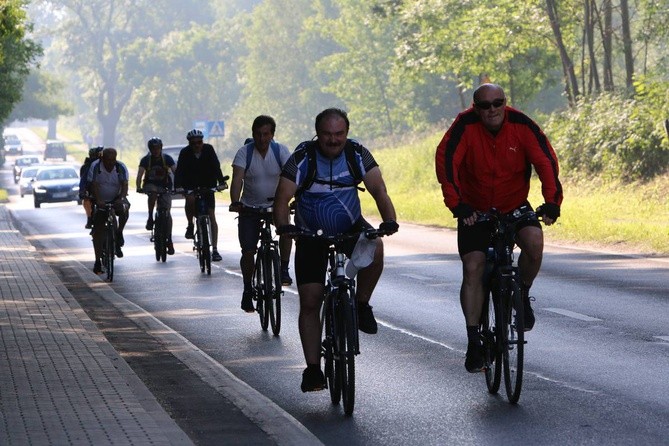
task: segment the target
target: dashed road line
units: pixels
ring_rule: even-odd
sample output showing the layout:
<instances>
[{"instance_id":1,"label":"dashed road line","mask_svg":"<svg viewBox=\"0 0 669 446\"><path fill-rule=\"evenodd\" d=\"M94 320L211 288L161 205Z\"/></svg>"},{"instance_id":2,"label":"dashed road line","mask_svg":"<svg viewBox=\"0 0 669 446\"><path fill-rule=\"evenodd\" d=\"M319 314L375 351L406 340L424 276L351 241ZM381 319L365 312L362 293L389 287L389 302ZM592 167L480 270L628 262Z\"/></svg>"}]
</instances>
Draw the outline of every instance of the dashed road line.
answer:
<instances>
[{"instance_id":1,"label":"dashed road line","mask_svg":"<svg viewBox=\"0 0 669 446\"><path fill-rule=\"evenodd\" d=\"M569 317L580 320L588 322L593 322L600 321L603 319L596 318L579 313L564 309L556 308L544 308L543 310L549 311Z\"/></svg>"}]
</instances>

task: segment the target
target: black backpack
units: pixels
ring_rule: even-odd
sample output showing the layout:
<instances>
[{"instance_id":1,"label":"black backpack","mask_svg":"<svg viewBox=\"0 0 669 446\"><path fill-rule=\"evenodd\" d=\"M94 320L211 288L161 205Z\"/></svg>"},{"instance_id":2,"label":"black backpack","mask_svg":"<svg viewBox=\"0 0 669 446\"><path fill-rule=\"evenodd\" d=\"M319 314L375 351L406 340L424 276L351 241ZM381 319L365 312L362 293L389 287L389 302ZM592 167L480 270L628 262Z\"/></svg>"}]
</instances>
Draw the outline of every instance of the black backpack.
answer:
<instances>
[{"instance_id":1,"label":"black backpack","mask_svg":"<svg viewBox=\"0 0 669 446\"><path fill-rule=\"evenodd\" d=\"M316 156L317 146L318 142L314 140L307 143L300 151L304 151L304 155L307 159L308 166L307 173L305 180L295 194L299 195L312 186L314 182L321 184L326 184L335 187L348 187L349 185L340 183L335 181L324 181L316 178L317 161ZM357 186L363 179L363 175L356 158L356 153L361 154L362 150L362 146L358 143L349 139L346 143L344 150L348 169L354 179L357 189L364 192L364 188Z\"/></svg>"}]
</instances>

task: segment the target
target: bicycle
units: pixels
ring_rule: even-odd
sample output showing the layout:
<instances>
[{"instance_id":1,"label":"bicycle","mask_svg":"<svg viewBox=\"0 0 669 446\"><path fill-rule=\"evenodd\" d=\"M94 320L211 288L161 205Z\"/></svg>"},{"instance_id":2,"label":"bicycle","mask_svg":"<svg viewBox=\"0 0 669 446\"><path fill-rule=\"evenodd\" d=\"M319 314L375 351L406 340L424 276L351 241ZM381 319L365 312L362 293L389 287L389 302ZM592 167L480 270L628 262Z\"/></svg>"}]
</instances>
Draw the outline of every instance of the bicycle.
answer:
<instances>
[{"instance_id":1,"label":"bicycle","mask_svg":"<svg viewBox=\"0 0 669 446\"><path fill-rule=\"evenodd\" d=\"M388 235L385 231L369 228L359 231L331 236L323 235L322 231L312 232L301 229L296 235L300 237L309 236L329 242L328 255L328 273L321 310L321 328L323 335L321 346L321 355L324 359L324 372L332 403L338 405L343 399L344 413L348 416L353 414L355 402L355 357L360 353L359 345L358 321L355 277L347 277L345 269L348 257L343 251L343 245L346 241L359 238L361 234L370 239Z\"/></svg>"},{"instance_id":2,"label":"bicycle","mask_svg":"<svg viewBox=\"0 0 669 446\"><path fill-rule=\"evenodd\" d=\"M106 202L103 210L108 214L104 224L104 239L102 247L101 262L106 272L106 277L109 282L113 282L114 268L114 263L116 248L116 233L118 224L117 221L113 202Z\"/></svg>"},{"instance_id":3,"label":"bicycle","mask_svg":"<svg viewBox=\"0 0 669 446\"><path fill-rule=\"evenodd\" d=\"M527 206L523 206L510 214L504 215L495 210L485 213L479 213L478 221L489 221L493 226L493 232L487 254L484 281L486 296L480 323L480 330L484 352L486 385L490 393L495 394L499 389L503 369L506 394L510 403L514 404L518 402L522 386L525 339L524 314L524 304L521 292L521 282L517 264L514 264L514 254L516 227L520 222L537 218L536 213Z\"/></svg>"},{"instance_id":4,"label":"bicycle","mask_svg":"<svg viewBox=\"0 0 669 446\"><path fill-rule=\"evenodd\" d=\"M208 191L217 192L224 191L228 186L226 182L216 187L200 187L193 190L184 191L187 194L194 194L196 203L196 221L193 251L195 250L202 274L206 271L208 275L211 275L211 261L210 238L209 236L211 224L207 206L203 194ZM227 181L230 176L226 176L223 181Z\"/></svg>"},{"instance_id":5,"label":"bicycle","mask_svg":"<svg viewBox=\"0 0 669 446\"><path fill-rule=\"evenodd\" d=\"M253 297L256 302L256 310L259 315L262 330L266 332L270 324L274 335L278 337L281 326L281 298L283 294L280 270L281 263L278 243L272 235L272 207L261 208L245 206L239 211L240 215L253 215L258 217L261 223L260 236L252 279Z\"/></svg>"},{"instance_id":6,"label":"bicycle","mask_svg":"<svg viewBox=\"0 0 669 446\"><path fill-rule=\"evenodd\" d=\"M166 188L162 188L156 191L151 191L139 190L147 195L156 194L156 207L153 228L152 226L150 241L154 243L156 261L166 262L168 245L171 241L171 237L169 229L171 226L171 217L169 208L163 204L162 195L171 195L171 192Z\"/></svg>"}]
</instances>

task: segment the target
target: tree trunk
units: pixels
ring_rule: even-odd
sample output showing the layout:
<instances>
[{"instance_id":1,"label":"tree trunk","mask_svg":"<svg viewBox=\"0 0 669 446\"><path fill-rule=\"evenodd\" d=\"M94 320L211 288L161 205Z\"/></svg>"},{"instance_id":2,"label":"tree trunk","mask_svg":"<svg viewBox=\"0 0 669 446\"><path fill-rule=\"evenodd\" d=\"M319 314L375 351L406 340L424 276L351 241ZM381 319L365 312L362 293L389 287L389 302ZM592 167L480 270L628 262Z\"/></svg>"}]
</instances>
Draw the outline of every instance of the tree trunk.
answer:
<instances>
[{"instance_id":1,"label":"tree trunk","mask_svg":"<svg viewBox=\"0 0 669 446\"><path fill-rule=\"evenodd\" d=\"M590 70L589 69L590 77L590 85L594 84L594 89L598 94L601 90L601 87L597 67L597 62L594 45L594 31L595 21L592 12L594 0L587 0L585 3L585 25ZM592 91L591 87L588 92L589 93L593 92Z\"/></svg>"},{"instance_id":2,"label":"tree trunk","mask_svg":"<svg viewBox=\"0 0 669 446\"><path fill-rule=\"evenodd\" d=\"M562 63L563 71L565 79L565 89L568 96L569 105L575 105L576 99L580 96L577 77L576 77L572 61L568 54L563 41L560 25L558 17L557 5L555 0L546 0L547 11L553 32L554 33L555 43L558 49Z\"/></svg>"},{"instance_id":3,"label":"tree trunk","mask_svg":"<svg viewBox=\"0 0 669 446\"><path fill-rule=\"evenodd\" d=\"M633 92L634 65L632 45L632 40L630 28L628 1L626 0L621 0L620 4L621 12L622 29L623 39L623 44L626 72L626 86L629 92Z\"/></svg>"},{"instance_id":4,"label":"tree trunk","mask_svg":"<svg viewBox=\"0 0 669 446\"><path fill-rule=\"evenodd\" d=\"M604 91L613 91L614 87L612 64L612 6L610 0L604 0L603 5L603 15L604 13L603 23L600 19L600 28L604 53L603 58L603 73Z\"/></svg>"}]
</instances>

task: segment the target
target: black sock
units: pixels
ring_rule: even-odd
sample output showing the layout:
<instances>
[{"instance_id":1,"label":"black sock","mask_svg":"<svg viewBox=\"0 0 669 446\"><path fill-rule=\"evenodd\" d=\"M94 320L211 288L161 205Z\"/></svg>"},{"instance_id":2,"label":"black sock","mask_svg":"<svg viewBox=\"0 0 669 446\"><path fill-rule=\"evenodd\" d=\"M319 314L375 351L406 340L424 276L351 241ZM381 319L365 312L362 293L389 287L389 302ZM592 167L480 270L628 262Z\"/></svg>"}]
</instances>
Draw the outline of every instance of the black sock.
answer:
<instances>
[{"instance_id":1,"label":"black sock","mask_svg":"<svg viewBox=\"0 0 669 446\"><path fill-rule=\"evenodd\" d=\"M309 369L318 370L320 371L320 364L307 364L307 368Z\"/></svg>"},{"instance_id":2,"label":"black sock","mask_svg":"<svg viewBox=\"0 0 669 446\"><path fill-rule=\"evenodd\" d=\"M478 326L468 326L466 327L467 331L468 343L471 344L480 345L480 338Z\"/></svg>"},{"instance_id":3,"label":"black sock","mask_svg":"<svg viewBox=\"0 0 669 446\"><path fill-rule=\"evenodd\" d=\"M287 271L289 268L289 261L285 261L281 260L281 267L283 271Z\"/></svg>"}]
</instances>

